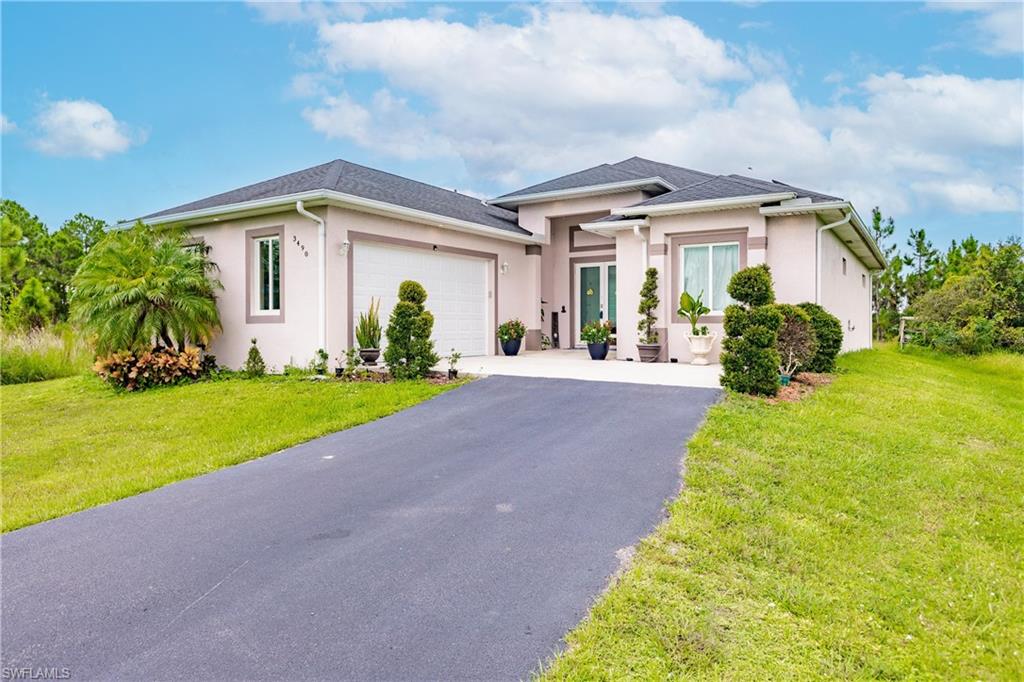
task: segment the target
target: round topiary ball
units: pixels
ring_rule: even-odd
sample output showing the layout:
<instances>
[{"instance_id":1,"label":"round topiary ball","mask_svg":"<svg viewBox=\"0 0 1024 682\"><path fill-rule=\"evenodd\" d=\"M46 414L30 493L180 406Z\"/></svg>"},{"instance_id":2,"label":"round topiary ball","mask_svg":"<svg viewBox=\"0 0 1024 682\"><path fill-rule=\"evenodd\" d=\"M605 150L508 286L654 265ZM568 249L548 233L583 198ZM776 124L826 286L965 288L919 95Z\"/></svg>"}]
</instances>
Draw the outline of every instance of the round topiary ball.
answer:
<instances>
[{"instance_id":1,"label":"round topiary ball","mask_svg":"<svg viewBox=\"0 0 1024 682\"><path fill-rule=\"evenodd\" d=\"M424 287L418 282L410 280L406 280L400 284L398 293L400 301L405 301L417 304L423 304L427 298L427 293Z\"/></svg>"},{"instance_id":2,"label":"round topiary ball","mask_svg":"<svg viewBox=\"0 0 1024 682\"><path fill-rule=\"evenodd\" d=\"M755 307L773 303L775 299L769 265L764 264L748 267L738 271L733 275L727 287L728 294L734 299L751 307Z\"/></svg>"}]
</instances>

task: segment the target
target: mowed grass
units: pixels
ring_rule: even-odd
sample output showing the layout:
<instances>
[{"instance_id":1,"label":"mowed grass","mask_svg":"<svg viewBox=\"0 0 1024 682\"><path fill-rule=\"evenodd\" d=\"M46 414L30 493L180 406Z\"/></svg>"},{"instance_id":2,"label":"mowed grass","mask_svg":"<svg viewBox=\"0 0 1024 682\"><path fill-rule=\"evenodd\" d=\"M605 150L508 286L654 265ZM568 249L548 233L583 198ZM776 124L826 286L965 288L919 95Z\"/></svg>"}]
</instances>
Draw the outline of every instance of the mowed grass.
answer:
<instances>
[{"instance_id":1,"label":"mowed grass","mask_svg":"<svg viewBox=\"0 0 1024 682\"><path fill-rule=\"evenodd\" d=\"M884 349L843 356L838 380L803 403L778 405L732 396L714 408L689 445L684 492L670 507L670 518L639 546L633 567L599 600L589 617L568 637L568 650L543 673L545 680L890 678L1024 680L1024 357L999 355L970 359Z\"/></svg>"},{"instance_id":2,"label":"mowed grass","mask_svg":"<svg viewBox=\"0 0 1024 682\"><path fill-rule=\"evenodd\" d=\"M140 393L115 393L91 375L0 388L2 408L2 453L0 463L2 482L2 529L6 531L118 499L264 455L324 434L352 427L398 411L445 391L452 387L421 382L371 383L312 382L294 378L270 377L258 380L233 379L156 389Z\"/></svg>"}]
</instances>

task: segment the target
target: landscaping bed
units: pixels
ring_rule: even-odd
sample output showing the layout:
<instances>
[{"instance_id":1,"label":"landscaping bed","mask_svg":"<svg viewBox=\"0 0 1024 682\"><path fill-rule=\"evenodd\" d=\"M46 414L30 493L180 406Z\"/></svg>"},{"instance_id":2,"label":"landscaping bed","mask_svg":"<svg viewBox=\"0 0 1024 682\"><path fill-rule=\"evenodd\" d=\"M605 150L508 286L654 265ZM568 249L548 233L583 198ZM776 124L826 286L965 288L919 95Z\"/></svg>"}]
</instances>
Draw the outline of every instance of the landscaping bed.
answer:
<instances>
[{"instance_id":1,"label":"landscaping bed","mask_svg":"<svg viewBox=\"0 0 1024 682\"><path fill-rule=\"evenodd\" d=\"M135 393L113 391L92 375L34 383L0 387L3 412L1 471L2 481L2 530L7 531L128 496L268 454L309 439L383 417L444 392L457 383L312 381L295 377L267 377L255 380L229 379L171 386Z\"/></svg>"},{"instance_id":2,"label":"landscaping bed","mask_svg":"<svg viewBox=\"0 0 1024 682\"><path fill-rule=\"evenodd\" d=\"M1024 555L1024 424L1024 357L1007 354L968 358L886 348L841 356L836 380L793 404L731 394L708 414L707 421L689 443L683 493L670 507L668 520L638 546L633 563L567 640L568 649L543 672L544 679L787 679L848 678L1024 679L1024 606L1020 569Z\"/></svg>"}]
</instances>

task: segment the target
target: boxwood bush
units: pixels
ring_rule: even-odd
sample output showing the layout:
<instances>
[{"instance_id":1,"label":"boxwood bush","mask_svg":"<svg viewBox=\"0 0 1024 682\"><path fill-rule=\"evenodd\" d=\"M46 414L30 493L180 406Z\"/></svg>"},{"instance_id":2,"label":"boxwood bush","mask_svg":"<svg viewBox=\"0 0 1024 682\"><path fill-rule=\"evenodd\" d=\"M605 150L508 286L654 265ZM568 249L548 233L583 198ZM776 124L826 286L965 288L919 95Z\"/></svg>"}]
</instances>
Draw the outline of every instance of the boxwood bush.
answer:
<instances>
[{"instance_id":1,"label":"boxwood bush","mask_svg":"<svg viewBox=\"0 0 1024 682\"><path fill-rule=\"evenodd\" d=\"M776 347L778 332L783 322L783 315L773 306L774 294L769 267L765 264L741 269L733 275L727 287L728 294L738 302L727 307L725 311L724 326L726 337L721 358L723 368L722 385L735 391L757 395L775 395L778 389L780 357Z\"/></svg>"},{"instance_id":2,"label":"boxwood bush","mask_svg":"<svg viewBox=\"0 0 1024 682\"><path fill-rule=\"evenodd\" d=\"M835 371L835 360L842 346L843 332L842 324L839 319L826 311L822 306L808 302L798 304L809 316L817 344L816 353L801 367L801 371L826 373Z\"/></svg>"},{"instance_id":3,"label":"boxwood bush","mask_svg":"<svg viewBox=\"0 0 1024 682\"><path fill-rule=\"evenodd\" d=\"M397 379L412 379L424 377L441 358L435 353L431 334L434 321L433 316L424 306L428 294L420 283L407 279L399 285L399 300L392 312L386 332L388 346L384 354L384 359L392 376Z\"/></svg>"}]
</instances>

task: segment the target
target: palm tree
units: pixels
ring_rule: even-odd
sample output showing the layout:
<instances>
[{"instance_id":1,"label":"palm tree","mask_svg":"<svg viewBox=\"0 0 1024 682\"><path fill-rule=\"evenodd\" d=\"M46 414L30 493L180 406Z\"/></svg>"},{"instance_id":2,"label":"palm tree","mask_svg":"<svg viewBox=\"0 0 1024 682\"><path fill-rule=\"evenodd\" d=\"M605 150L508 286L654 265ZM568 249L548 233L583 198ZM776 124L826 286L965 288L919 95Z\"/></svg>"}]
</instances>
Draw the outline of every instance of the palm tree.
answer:
<instances>
[{"instance_id":1,"label":"palm tree","mask_svg":"<svg viewBox=\"0 0 1024 682\"><path fill-rule=\"evenodd\" d=\"M100 354L120 350L144 350L157 346L184 349L186 343L206 345L221 328L214 291L223 288L218 280L211 276L217 267L200 248L186 246L184 231L179 229L151 229L140 222L130 229L111 232L87 254L72 280L72 315L86 332L95 334L97 350Z\"/></svg>"}]
</instances>

